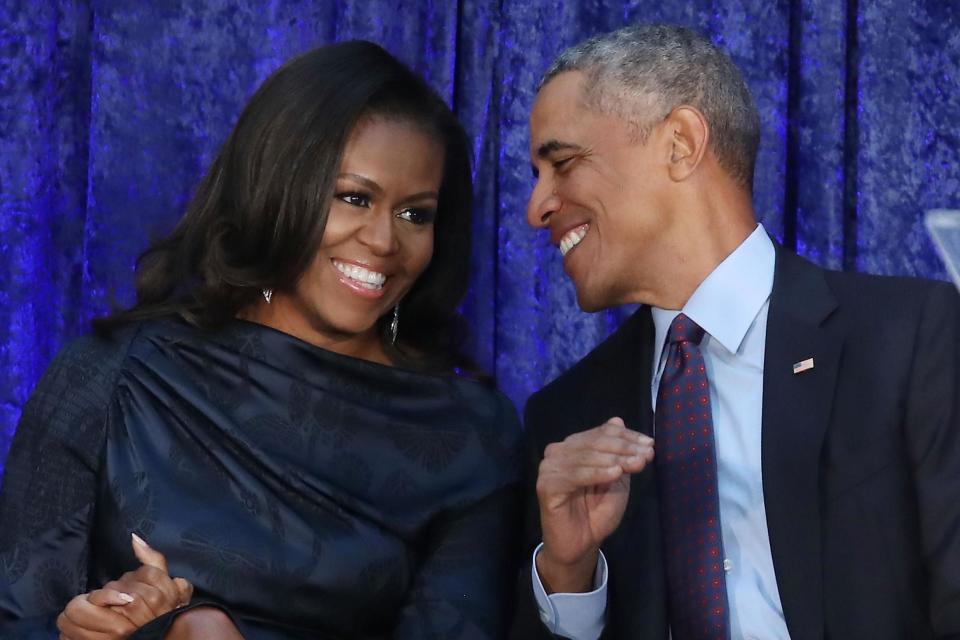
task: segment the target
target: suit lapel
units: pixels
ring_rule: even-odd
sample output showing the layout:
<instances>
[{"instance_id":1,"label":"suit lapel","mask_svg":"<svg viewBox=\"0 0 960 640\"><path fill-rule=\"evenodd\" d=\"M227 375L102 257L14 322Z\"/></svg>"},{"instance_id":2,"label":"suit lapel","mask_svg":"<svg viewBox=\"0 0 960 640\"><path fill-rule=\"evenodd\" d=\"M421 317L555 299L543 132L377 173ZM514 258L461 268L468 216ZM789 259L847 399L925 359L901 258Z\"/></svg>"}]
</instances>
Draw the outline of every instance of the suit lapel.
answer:
<instances>
[{"instance_id":1,"label":"suit lapel","mask_svg":"<svg viewBox=\"0 0 960 640\"><path fill-rule=\"evenodd\" d=\"M652 415L650 386L651 382L652 352L652 344L654 340L654 329L650 307L643 306L630 318L634 325L631 331L632 343L628 345L630 357L621 359L630 362L628 371L622 372L620 383L623 387L617 391L617 397L626 399L623 416L626 424L631 428L652 436Z\"/></svg>"},{"instance_id":2,"label":"suit lapel","mask_svg":"<svg viewBox=\"0 0 960 640\"><path fill-rule=\"evenodd\" d=\"M831 411L836 378L844 339L838 327L826 321L838 306L820 270L778 246L774 284L768 315L763 380L762 437L762 474L768 529L778 588L788 628L793 640L823 638L823 599L819 478L821 451ZM813 358L813 367L794 374L793 364Z\"/></svg>"},{"instance_id":3,"label":"suit lapel","mask_svg":"<svg viewBox=\"0 0 960 640\"><path fill-rule=\"evenodd\" d=\"M587 372L585 397L574 418L569 421L571 431L593 427L614 416L621 416L628 428L653 436L653 416L650 393L654 334L652 315L649 307L643 306L630 316L613 337L601 346L602 354ZM623 521L628 520L633 512L644 507L638 498L651 486L653 473L644 471L631 477L631 493ZM613 535L628 528L622 526Z\"/></svg>"},{"instance_id":4,"label":"suit lapel","mask_svg":"<svg viewBox=\"0 0 960 640\"><path fill-rule=\"evenodd\" d=\"M620 525L603 546L611 567L609 576L608 625L604 637L619 638L667 638L665 590L663 584L660 531L655 476L652 465L647 469L630 477L630 498ZM605 376L603 393L614 413L621 415L630 428L652 435L653 419L650 390L654 347L654 329L650 308L644 307L630 318L629 340L617 345L619 350L611 354L610 376Z\"/></svg>"},{"instance_id":5,"label":"suit lapel","mask_svg":"<svg viewBox=\"0 0 960 640\"><path fill-rule=\"evenodd\" d=\"M630 360L630 370L625 372L620 383L624 385L617 393L618 398L626 399L628 406L624 407L624 420L629 427L650 436L653 436L653 416L650 387L652 379L652 367L654 332L652 317L649 307L644 306L630 319L636 324L631 333L635 341L630 346L630 357L622 360ZM634 511L642 507L642 496L649 491L653 481L653 472L634 474L631 480L631 493L624 517L625 520L631 519Z\"/></svg>"},{"instance_id":6,"label":"suit lapel","mask_svg":"<svg viewBox=\"0 0 960 640\"><path fill-rule=\"evenodd\" d=\"M620 416L629 428L650 434L652 428L650 417L651 344L653 340L653 326L651 313L648 307L642 307L627 319L614 336L601 346L602 352L589 369L584 371L587 392L580 405L581 410L574 421L580 429L592 427L613 416Z\"/></svg>"}]
</instances>

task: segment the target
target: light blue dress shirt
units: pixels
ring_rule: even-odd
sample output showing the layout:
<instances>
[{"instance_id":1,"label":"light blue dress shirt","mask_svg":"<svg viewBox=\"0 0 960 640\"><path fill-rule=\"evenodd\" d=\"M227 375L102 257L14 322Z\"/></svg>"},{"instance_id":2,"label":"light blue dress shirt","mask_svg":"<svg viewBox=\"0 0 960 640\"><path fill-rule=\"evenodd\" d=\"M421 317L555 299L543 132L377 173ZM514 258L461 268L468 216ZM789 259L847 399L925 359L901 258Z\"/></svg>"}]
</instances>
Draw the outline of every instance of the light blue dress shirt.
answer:
<instances>
[{"instance_id":1,"label":"light blue dress shirt","mask_svg":"<svg viewBox=\"0 0 960 640\"><path fill-rule=\"evenodd\" d=\"M732 637L738 639L784 640L789 638L775 577L766 520L761 471L761 431L764 352L768 309L774 274L775 248L761 225L701 283L681 310L706 331L701 346L710 385L718 468L718 490ZM551 631L578 640L596 640L603 630L606 605L606 561L602 553L595 577L596 590L582 594L546 594L535 568L537 546L532 572L535 595L542 620ZM664 345L670 324L680 311L652 308L657 352L650 392L655 407L658 387L664 367Z\"/></svg>"}]
</instances>

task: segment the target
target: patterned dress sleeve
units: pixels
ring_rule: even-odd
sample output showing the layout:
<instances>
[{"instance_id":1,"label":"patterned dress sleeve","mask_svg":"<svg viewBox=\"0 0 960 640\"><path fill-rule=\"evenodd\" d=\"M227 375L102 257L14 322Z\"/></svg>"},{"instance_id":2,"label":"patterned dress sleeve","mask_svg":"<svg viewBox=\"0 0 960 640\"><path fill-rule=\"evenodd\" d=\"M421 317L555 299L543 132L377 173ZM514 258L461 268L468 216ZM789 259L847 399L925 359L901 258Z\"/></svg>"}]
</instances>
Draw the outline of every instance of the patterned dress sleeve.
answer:
<instances>
[{"instance_id":1,"label":"patterned dress sleeve","mask_svg":"<svg viewBox=\"0 0 960 640\"><path fill-rule=\"evenodd\" d=\"M517 474L522 431L515 410L506 398L499 396L498 423L495 428L497 442L486 442L490 458L486 473L495 474L490 491L477 500L439 515L424 550L421 564L392 636L396 640L421 640L425 638L444 638L450 640L491 640L505 637L513 600L519 562L520 498Z\"/></svg>"},{"instance_id":2,"label":"patterned dress sleeve","mask_svg":"<svg viewBox=\"0 0 960 640\"><path fill-rule=\"evenodd\" d=\"M73 596L88 591L87 577L89 528L95 506L97 479L104 443L107 408L132 330L127 330L110 340L91 337L81 338L63 349L45 373L23 410L6 463L3 484L0 488L0 639L56 638L55 618Z\"/></svg>"}]
</instances>

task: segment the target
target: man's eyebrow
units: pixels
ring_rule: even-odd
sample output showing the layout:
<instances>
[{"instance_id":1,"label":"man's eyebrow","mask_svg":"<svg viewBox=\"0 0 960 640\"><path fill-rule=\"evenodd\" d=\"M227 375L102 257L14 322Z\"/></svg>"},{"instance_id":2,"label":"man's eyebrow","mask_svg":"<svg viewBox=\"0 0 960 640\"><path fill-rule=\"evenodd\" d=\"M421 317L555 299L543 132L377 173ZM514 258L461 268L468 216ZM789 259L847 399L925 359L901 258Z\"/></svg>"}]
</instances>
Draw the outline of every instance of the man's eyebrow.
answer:
<instances>
[{"instance_id":1,"label":"man's eyebrow","mask_svg":"<svg viewBox=\"0 0 960 640\"><path fill-rule=\"evenodd\" d=\"M581 150L582 148L578 145L554 139L545 142L538 147L536 154L538 158L543 159L558 151L569 150Z\"/></svg>"}]
</instances>

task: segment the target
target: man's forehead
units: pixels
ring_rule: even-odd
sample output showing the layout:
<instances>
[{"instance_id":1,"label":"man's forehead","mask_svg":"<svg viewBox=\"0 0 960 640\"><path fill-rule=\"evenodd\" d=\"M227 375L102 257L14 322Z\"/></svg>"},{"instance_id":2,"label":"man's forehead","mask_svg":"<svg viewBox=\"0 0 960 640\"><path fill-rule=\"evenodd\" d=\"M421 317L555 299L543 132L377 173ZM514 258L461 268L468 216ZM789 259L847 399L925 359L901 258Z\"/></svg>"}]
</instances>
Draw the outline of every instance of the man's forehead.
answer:
<instances>
[{"instance_id":1,"label":"man's forehead","mask_svg":"<svg viewBox=\"0 0 960 640\"><path fill-rule=\"evenodd\" d=\"M539 148L556 140L563 141L571 131L579 118L584 117L580 89L581 81L579 72L565 72L552 79L540 89L535 99L530 115L531 151L533 155L544 155L537 153Z\"/></svg>"},{"instance_id":2,"label":"man's forehead","mask_svg":"<svg viewBox=\"0 0 960 640\"><path fill-rule=\"evenodd\" d=\"M583 108L583 100L582 89L585 77L583 73L575 70L558 74L541 87L536 96L532 111L532 116L545 115L552 115L559 111L568 110L574 111Z\"/></svg>"}]
</instances>

